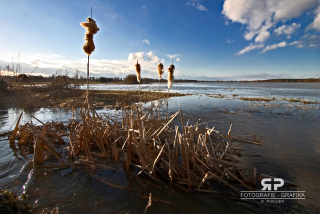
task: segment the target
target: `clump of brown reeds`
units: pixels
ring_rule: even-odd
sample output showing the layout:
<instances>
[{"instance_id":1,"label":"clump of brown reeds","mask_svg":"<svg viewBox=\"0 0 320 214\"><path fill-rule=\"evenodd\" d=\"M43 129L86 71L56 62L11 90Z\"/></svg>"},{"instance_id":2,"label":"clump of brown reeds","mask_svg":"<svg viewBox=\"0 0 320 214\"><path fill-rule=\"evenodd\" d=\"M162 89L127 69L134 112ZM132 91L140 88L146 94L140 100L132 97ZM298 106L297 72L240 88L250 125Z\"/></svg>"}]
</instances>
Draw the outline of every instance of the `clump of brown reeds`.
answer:
<instances>
[{"instance_id":1,"label":"clump of brown reeds","mask_svg":"<svg viewBox=\"0 0 320 214\"><path fill-rule=\"evenodd\" d=\"M84 52L88 55L92 55L90 54L95 50L95 46L93 40L93 35L97 33L99 30L99 29L96 24L96 23L92 18L88 17L87 20L87 22L83 22L79 24L86 29L85 40L85 44L84 42L83 48Z\"/></svg>"},{"instance_id":2,"label":"clump of brown reeds","mask_svg":"<svg viewBox=\"0 0 320 214\"><path fill-rule=\"evenodd\" d=\"M43 125L35 126L31 122L19 127L19 120L10 138L10 143L14 145L16 137L20 143L34 145L34 167L41 167L52 168L69 166L74 167L75 160L85 168L96 169L105 168L105 160L113 160L117 162L122 162L123 166L128 173L133 173L133 167L137 168L141 171L136 175L145 174L162 184L161 178L165 179L178 188L188 192L192 190L204 192L212 192L209 187L211 182L225 185L238 194L240 191L237 186L251 190L255 190L256 170L248 165L242 164L238 156L242 152L232 145L238 139L230 137L231 126L227 136L209 127L206 123L190 125L185 124L183 114L181 110L166 119L159 119L146 108L139 106L133 106L128 110L120 110L120 118L105 114L99 115L93 109L89 109L85 103L80 110L73 109L71 114L78 114L82 120L78 121L71 119L67 127L69 132L54 122L45 124L38 120ZM57 152L54 145L63 141L62 136L69 137L68 158ZM57 165L44 165L44 157L48 158L52 155L61 163ZM172 127L171 123L176 119L180 114L181 128L178 126ZM262 145L260 142L241 141L247 143Z\"/></svg>"}]
</instances>

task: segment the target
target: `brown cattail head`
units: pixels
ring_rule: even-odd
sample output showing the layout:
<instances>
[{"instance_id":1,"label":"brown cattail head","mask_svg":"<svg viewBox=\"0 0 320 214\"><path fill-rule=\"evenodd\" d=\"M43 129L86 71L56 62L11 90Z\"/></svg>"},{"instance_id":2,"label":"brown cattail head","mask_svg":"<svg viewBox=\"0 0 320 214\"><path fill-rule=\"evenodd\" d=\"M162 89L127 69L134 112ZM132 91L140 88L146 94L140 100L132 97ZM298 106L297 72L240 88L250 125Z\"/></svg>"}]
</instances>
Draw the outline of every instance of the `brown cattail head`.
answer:
<instances>
[{"instance_id":1,"label":"brown cattail head","mask_svg":"<svg viewBox=\"0 0 320 214\"><path fill-rule=\"evenodd\" d=\"M137 60L137 64L135 64L137 75L137 81L140 82L141 78L140 73L141 75L141 67L139 63L138 62Z\"/></svg>"},{"instance_id":2,"label":"brown cattail head","mask_svg":"<svg viewBox=\"0 0 320 214\"><path fill-rule=\"evenodd\" d=\"M167 84L169 89L170 89L173 83L174 79L173 72L174 74L174 69L175 69L174 65L170 65L170 67L168 69L168 83Z\"/></svg>"},{"instance_id":3,"label":"brown cattail head","mask_svg":"<svg viewBox=\"0 0 320 214\"><path fill-rule=\"evenodd\" d=\"M85 40L85 44L84 42L83 48L84 52L88 55L92 55L90 54L95 50L95 46L93 40L93 35L97 33L99 30L99 29L96 24L96 23L92 18L88 18L87 21L88 22L83 22L79 24L82 26L86 29Z\"/></svg>"},{"instance_id":4,"label":"brown cattail head","mask_svg":"<svg viewBox=\"0 0 320 214\"><path fill-rule=\"evenodd\" d=\"M163 68L163 64L161 63L159 63L157 67L158 69L159 78L161 79L161 77L164 72Z\"/></svg>"}]
</instances>

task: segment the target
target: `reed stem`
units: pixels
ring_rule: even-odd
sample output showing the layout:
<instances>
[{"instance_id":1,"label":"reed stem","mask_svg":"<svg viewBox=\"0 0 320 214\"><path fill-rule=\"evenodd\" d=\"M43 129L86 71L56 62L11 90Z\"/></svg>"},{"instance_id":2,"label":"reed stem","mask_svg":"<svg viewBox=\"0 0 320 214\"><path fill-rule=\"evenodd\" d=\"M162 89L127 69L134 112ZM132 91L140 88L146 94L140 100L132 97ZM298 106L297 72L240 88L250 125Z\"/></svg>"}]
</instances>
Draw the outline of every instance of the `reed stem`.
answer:
<instances>
[{"instance_id":1,"label":"reed stem","mask_svg":"<svg viewBox=\"0 0 320 214\"><path fill-rule=\"evenodd\" d=\"M87 100L88 102L89 94L89 55L88 55L87 70Z\"/></svg>"},{"instance_id":2,"label":"reed stem","mask_svg":"<svg viewBox=\"0 0 320 214\"><path fill-rule=\"evenodd\" d=\"M170 88L168 88L167 98L166 111L166 120L168 117L168 104L169 92Z\"/></svg>"},{"instance_id":3,"label":"reed stem","mask_svg":"<svg viewBox=\"0 0 320 214\"><path fill-rule=\"evenodd\" d=\"M141 100L140 87L140 81L139 84L139 91L140 103L141 105Z\"/></svg>"},{"instance_id":4,"label":"reed stem","mask_svg":"<svg viewBox=\"0 0 320 214\"><path fill-rule=\"evenodd\" d=\"M159 104L158 102L159 109L159 113L158 111L159 117L159 121L161 119L160 116L160 102L161 98L160 89L160 85L161 79L159 79Z\"/></svg>"}]
</instances>

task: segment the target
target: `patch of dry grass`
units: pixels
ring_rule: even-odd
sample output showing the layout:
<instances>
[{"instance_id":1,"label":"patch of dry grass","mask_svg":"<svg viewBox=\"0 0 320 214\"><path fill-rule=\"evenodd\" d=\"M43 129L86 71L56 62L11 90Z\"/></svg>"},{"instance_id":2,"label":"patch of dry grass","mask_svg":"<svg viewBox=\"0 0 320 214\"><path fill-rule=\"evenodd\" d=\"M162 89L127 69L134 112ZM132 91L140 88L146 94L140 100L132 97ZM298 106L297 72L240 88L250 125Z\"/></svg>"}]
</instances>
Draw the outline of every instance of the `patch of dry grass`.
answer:
<instances>
[{"instance_id":1,"label":"patch of dry grass","mask_svg":"<svg viewBox=\"0 0 320 214\"><path fill-rule=\"evenodd\" d=\"M41 86L26 86L22 85L14 86L5 92L0 94L0 106L7 108L12 107L17 108L28 109L45 107L52 108L59 108L63 107L70 108L71 106L80 107L85 99L86 91L84 90L78 89L62 79L62 80ZM127 106L140 101L139 91L108 90L107 90L90 90L89 93L90 98L95 107L102 108L107 106L113 108L119 106ZM146 102L159 99L159 92L141 91L141 102ZM184 96L187 94L173 93L169 93L169 97L178 96ZM165 93L160 93L161 99L166 98L167 94Z\"/></svg>"},{"instance_id":2,"label":"patch of dry grass","mask_svg":"<svg viewBox=\"0 0 320 214\"><path fill-rule=\"evenodd\" d=\"M207 94L205 95L209 97L220 98L225 98L226 96L227 95L217 94Z\"/></svg>"},{"instance_id":3,"label":"patch of dry grass","mask_svg":"<svg viewBox=\"0 0 320 214\"><path fill-rule=\"evenodd\" d=\"M240 97L242 98L238 98L245 101L262 101L267 102L274 101L275 99L275 97L271 98L265 98L253 97L249 98L251 97Z\"/></svg>"},{"instance_id":4,"label":"patch of dry grass","mask_svg":"<svg viewBox=\"0 0 320 214\"><path fill-rule=\"evenodd\" d=\"M299 102L305 104L319 104L319 102L317 101L310 101L299 99L285 99L284 97L284 100L286 100L292 103L297 102Z\"/></svg>"}]
</instances>

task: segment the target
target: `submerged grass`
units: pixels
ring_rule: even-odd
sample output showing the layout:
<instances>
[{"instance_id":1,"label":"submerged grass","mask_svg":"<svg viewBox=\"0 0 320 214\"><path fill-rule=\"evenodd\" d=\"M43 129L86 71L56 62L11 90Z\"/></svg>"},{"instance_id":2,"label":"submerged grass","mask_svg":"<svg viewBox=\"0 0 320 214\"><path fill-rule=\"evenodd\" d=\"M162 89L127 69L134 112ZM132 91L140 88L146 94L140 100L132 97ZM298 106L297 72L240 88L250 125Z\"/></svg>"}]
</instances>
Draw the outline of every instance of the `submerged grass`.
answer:
<instances>
[{"instance_id":1,"label":"submerged grass","mask_svg":"<svg viewBox=\"0 0 320 214\"><path fill-rule=\"evenodd\" d=\"M275 97L271 98L266 98L252 97L240 97L239 99L246 101L260 101L267 102L274 101L275 99Z\"/></svg>"},{"instance_id":2,"label":"submerged grass","mask_svg":"<svg viewBox=\"0 0 320 214\"><path fill-rule=\"evenodd\" d=\"M290 99L282 98L282 100L285 100L290 102L293 103L297 102L305 104L320 104L318 101L311 101L299 99Z\"/></svg>"},{"instance_id":3,"label":"submerged grass","mask_svg":"<svg viewBox=\"0 0 320 214\"><path fill-rule=\"evenodd\" d=\"M205 95L209 97L220 98L225 98L226 96L227 95L217 94L207 94Z\"/></svg>"}]
</instances>

